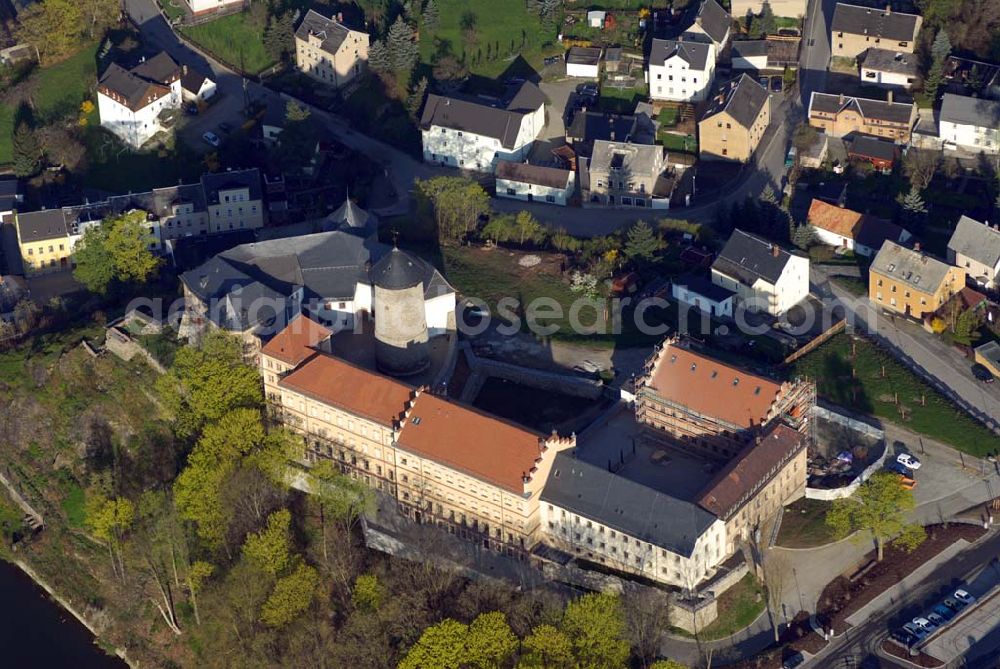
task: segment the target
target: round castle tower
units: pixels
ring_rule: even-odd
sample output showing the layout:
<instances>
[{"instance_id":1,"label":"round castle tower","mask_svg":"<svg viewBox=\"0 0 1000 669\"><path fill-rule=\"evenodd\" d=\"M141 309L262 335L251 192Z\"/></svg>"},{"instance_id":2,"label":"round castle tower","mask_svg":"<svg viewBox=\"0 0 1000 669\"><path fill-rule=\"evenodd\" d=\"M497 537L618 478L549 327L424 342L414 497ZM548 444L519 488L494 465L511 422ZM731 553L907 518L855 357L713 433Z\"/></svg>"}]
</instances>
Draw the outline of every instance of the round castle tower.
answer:
<instances>
[{"instance_id":1,"label":"round castle tower","mask_svg":"<svg viewBox=\"0 0 1000 669\"><path fill-rule=\"evenodd\" d=\"M404 251L394 248L374 265L371 275L374 288L374 301L373 306L376 362L380 371L395 376L405 376L419 373L429 366L429 336L426 322L422 266Z\"/></svg>"}]
</instances>

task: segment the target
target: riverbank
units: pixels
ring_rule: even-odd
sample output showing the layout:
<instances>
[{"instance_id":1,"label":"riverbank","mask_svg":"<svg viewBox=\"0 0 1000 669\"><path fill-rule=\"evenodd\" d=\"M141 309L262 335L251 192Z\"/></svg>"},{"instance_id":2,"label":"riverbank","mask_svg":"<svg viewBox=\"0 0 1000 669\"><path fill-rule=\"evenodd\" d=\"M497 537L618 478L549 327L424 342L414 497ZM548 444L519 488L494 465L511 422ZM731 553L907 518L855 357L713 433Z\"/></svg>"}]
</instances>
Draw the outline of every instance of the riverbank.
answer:
<instances>
[{"instance_id":1,"label":"riverbank","mask_svg":"<svg viewBox=\"0 0 1000 669\"><path fill-rule=\"evenodd\" d=\"M14 560L2 563L16 569L34 585L48 595L48 599L74 618L92 638L90 644L93 650L93 656L90 661L83 661L78 664L80 649L68 649L67 656L74 658L74 667L85 669L90 667L102 669L114 669L127 667L138 669L138 665L132 663L124 649L115 649L115 655L108 654L99 642L102 638L98 629L79 611L69 602L61 596L29 565L21 560ZM34 611L34 618L41 618L46 615L37 606L33 607L26 600L32 595L24 587L13 599L5 592L4 602L0 606L11 606L9 614L0 614L0 618L8 616L15 619L14 608L18 612L16 617L21 618L20 613L24 611ZM57 647L66 647L53 644L53 640L44 628L45 624L53 626L61 621L51 620L30 620L30 631L41 635L41 642L54 647L47 649L51 652ZM53 666L37 658L40 664L32 665L16 662L11 666ZM81 630L80 638L73 644L79 646L86 641ZM65 630L60 629L59 636L61 640L66 638ZM30 648L36 644L26 643L34 656L37 649ZM18 640L28 642L27 638Z\"/></svg>"}]
</instances>

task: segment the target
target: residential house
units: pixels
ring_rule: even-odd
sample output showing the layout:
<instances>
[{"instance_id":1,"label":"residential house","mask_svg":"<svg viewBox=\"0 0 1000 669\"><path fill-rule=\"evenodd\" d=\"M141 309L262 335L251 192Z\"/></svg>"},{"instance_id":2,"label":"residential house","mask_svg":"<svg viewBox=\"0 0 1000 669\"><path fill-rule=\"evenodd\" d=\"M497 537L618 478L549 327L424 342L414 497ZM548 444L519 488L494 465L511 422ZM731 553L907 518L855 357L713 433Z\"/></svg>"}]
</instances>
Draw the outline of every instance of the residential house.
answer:
<instances>
[{"instance_id":1,"label":"residential house","mask_svg":"<svg viewBox=\"0 0 1000 669\"><path fill-rule=\"evenodd\" d=\"M866 135L857 135L850 140L847 150L847 155L850 160L855 160L869 163L877 170L887 174L891 172L898 157L898 148L895 143Z\"/></svg>"},{"instance_id":2,"label":"residential house","mask_svg":"<svg viewBox=\"0 0 1000 669\"><path fill-rule=\"evenodd\" d=\"M792 253L769 241L738 229L733 233L711 267L712 283L737 293L738 303L750 311L780 316L807 297L809 292L809 259L797 253Z\"/></svg>"},{"instance_id":3,"label":"residential house","mask_svg":"<svg viewBox=\"0 0 1000 669\"><path fill-rule=\"evenodd\" d=\"M770 100L768 91L748 75L744 74L720 87L717 94L709 100L708 106L698 124L699 144L699 154L702 159L713 159L746 162L750 161L769 124L770 118Z\"/></svg>"},{"instance_id":4,"label":"residential house","mask_svg":"<svg viewBox=\"0 0 1000 669\"><path fill-rule=\"evenodd\" d=\"M160 131L167 129L166 117L171 111L179 109L182 103L181 68L166 52L161 52L151 58L145 59L133 68L129 69L112 62L98 79L98 107L101 125L132 147L139 148Z\"/></svg>"},{"instance_id":5,"label":"residential house","mask_svg":"<svg viewBox=\"0 0 1000 669\"><path fill-rule=\"evenodd\" d=\"M258 229L264 225L264 210L261 180L259 170L255 169L207 173L202 176L201 181L206 204L208 228L209 233L218 233L241 229Z\"/></svg>"},{"instance_id":6,"label":"residential house","mask_svg":"<svg viewBox=\"0 0 1000 669\"><path fill-rule=\"evenodd\" d=\"M731 0L731 12L734 17L741 19L749 14L761 15L765 1L777 17L798 18L806 16L807 0Z\"/></svg>"},{"instance_id":7,"label":"residential house","mask_svg":"<svg viewBox=\"0 0 1000 669\"><path fill-rule=\"evenodd\" d=\"M68 228L61 209L51 209L33 212L15 213L14 217L20 254L25 275L30 276L70 269L72 265L71 257L72 247Z\"/></svg>"},{"instance_id":8,"label":"residential house","mask_svg":"<svg viewBox=\"0 0 1000 669\"><path fill-rule=\"evenodd\" d=\"M710 316L720 318L731 318L733 314L733 309L736 293L713 283L710 279L700 275L686 275L673 280L671 286L672 297L680 303L699 309L703 313Z\"/></svg>"},{"instance_id":9,"label":"residential house","mask_svg":"<svg viewBox=\"0 0 1000 669\"><path fill-rule=\"evenodd\" d=\"M650 429L649 434L666 438L670 443L701 456L728 460L753 443L774 421L785 420L804 431L815 400L815 386L810 382L799 380L779 382L732 366L693 350L688 342L675 338L664 341L647 362L644 374L636 380L636 421Z\"/></svg>"},{"instance_id":10,"label":"residential house","mask_svg":"<svg viewBox=\"0 0 1000 669\"><path fill-rule=\"evenodd\" d=\"M947 245L947 259L950 264L964 269L970 279L986 289L995 290L998 284L997 277L1000 272L1000 230L997 226L979 222L962 214Z\"/></svg>"},{"instance_id":11,"label":"residential house","mask_svg":"<svg viewBox=\"0 0 1000 669\"><path fill-rule=\"evenodd\" d=\"M295 46L296 66L299 71L322 83L335 88L339 88L352 81L362 73L367 65L369 49L369 34L365 31L344 26L342 13L333 18L328 18L310 8L295 31Z\"/></svg>"},{"instance_id":12,"label":"residential house","mask_svg":"<svg viewBox=\"0 0 1000 669\"><path fill-rule=\"evenodd\" d=\"M597 79L599 76L602 53L602 49L598 47L589 47L573 46L568 50L565 61L566 63L566 75L572 77Z\"/></svg>"},{"instance_id":13,"label":"residential house","mask_svg":"<svg viewBox=\"0 0 1000 669\"><path fill-rule=\"evenodd\" d=\"M832 137L841 137L854 133L861 133L893 140L899 144L908 144L917 116L916 104L894 102L891 90L886 101L835 94L813 92L810 99L808 118L810 125L822 130Z\"/></svg>"},{"instance_id":14,"label":"residential house","mask_svg":"<svg viewBox=\"0 0 1000 669\"><path fill-rule=\"evenodd\" d=\"M887 240L900 244L906 243L912 236L908 231L888 220L857 212L842 206L829 203L817 198L812 200L807 216L807 223L813 228L815 239L824 244L851 251L858 255L869 257L875 255Z\"/></svg>"},{"instance_id":15,"label":"residential house","mask_svg":"<svg viewBox=\"0 0 1000 669\"><path fill-rule=\"evenodd\" d=\"M716 50L711 43L697 42L680 37L676 40L654 39L650 53L647 73L650 95L654 100L666 100L688 102L697 102L705 99L712 83L716 66Z\"/></svg>"},{"instance_id":16,"label":"residential house","mask_svg":"<svg viewBox=\"0 0 1000 669\"><path fill-rule=\"evenodd\" d=\"M249 4L249 0L183 0L188 6L191 12L195 15L206 15L213 12L220 13L224 13L239 11Z\"/></svg>"},{"instance_id":17,"label":"residential house","mask_svg":"<svg viewBox=\"0 0 1000 669\"><path fill-rule=\"evenodd\" d=\"M994 377L1000 377L1000 345L995 339L975 347L974 356L975 362L984 366L992 373Z\"/></svg>"},{"instance_id":18,"label":"residential house","mask_svg":"<svg viewBox=\"0 0 1000 669\"><path fill-rule=\"evenodd\" d=\"M808 442L807 435L779 421L773 421L764 432L741 450L713 479L698 495L698 504L726 524L725 535L728 544L723 552L727 555L736 550L738 543L752 540L768 519L784 506L805 496Z\"/></svg>"},{"instance_id":19,"label":"residential house","mask_svg":"<svg viewBox=\"0 0 1000 669\"><path fill-rule=\"evenodd\" d=\"M684 31L685 38L712 44L715 49L716 57L728 42L731 33L732 23L732 18L716 0L702 0L692 25Z\"/></svg>"},{"instance_id":20,"label":"residential house","mask_svg":"<svg viewBox=\"0 0 1000 669\"><path fill-rule=\"evenodd\" d=\"M197 70L184 66L181 81L182 97L184 101L196 103L201 102L205 102L214 96L217 90L217 85L211 78Z\"/></svg>"},{"instance_id":21,"label":"residential house","mask_svg":"<svg viewBox=\"0 0 1000 669\"><path fill-rule=\"evenodd\" d=\"M943 96L939 118L939 134L945 148L960 148L972 151L993 154L1000 152L1000 102L992 100L962 96L947 93Z\"/></svg>"},{"instance_id":22,"label":"residential house","mask_svg":"<svg viewBox=\"0 0 1000 669\"><path fill-rule=\"evenodd\" d=\"M541 525L546 535L545 542L578 558L612 569L681 588L691 589L714 572L714 568L728 556L724 523L697 504L679 499L561 452L556 455L541 495Z\"/></svg>"},{"instance_id":23,"label":"residential house","mask_svg":"<svg viewBox=\"0 0 1000 669\"><path fill-rule=\"evenodd\" d=\"M498 161L496 171L496 193L498 197L544 202L565 206L574 194L576 184L574 171L510 161Z\"/></svg>"},{"instance_id":24,"label":"residential house","mask_svg":"<svg viewBox=\"0 0 1000 669\"><path fill-rule=\"evenodd\" d=\"M888 88L911 89L919 76L919 63L916 55L909 52L878 48L870 48L865 51L860 63L860 83Z\"/></svg>"},{"instance_id":25,"label":"residential house","mask_svg":"<svg viewBox=\"0 0 1000 669\"><path fill-rule=\"evenodd\" d=\"M856 58L869 48L875 48L908 53L914 53L916 41L922 22L922 16L893 11L888 3L882 8L855 5L841 2L836 5L831 26L831 55L835 57Z\"/></svg>"},{"instance_id":26,"label":"residential house","mask_svg":"<svg viewBox=\"0 0 1000 669\"><path fill-rule=\"evenodd\" d=\"M733 71L769 72L776 73L788 68L797 68L800 38L796 36L770 35L763 39L733 41L731 49L731 67Z\"/></svg>"},{"instance_id":27,"label":"residential house","mask_svg":"<svg viewBox=\"0 0 1000 669\"><path fill-rule=\"evenodd\" d=\"M584 168L585 174L581 180L582 198L586 202L615 207L669 208L669 201L673 188L673 180L667 173L666 152L662 146L598 140L594 142L593 155Z\"/></svg>"},{"instance_id":28,"label":"residential house","mask_svg":"<svg viewBox=\"0 0 1000 669\"><path fill-rule=\"evenodd\" d=\"M918 246L911 250L887 239L873 261L869 270L869 299L880 308L919 320L935 312L953 295L965 286L967 271L962 268L955 267L924 254Z\"/></svg>"},{"instance_id":29,"label":"residential house","mask_svg":"<svg viewBox=\"0 0 1000 669\"><path fill-rule=\"evenodd\" d=\"M542 490L557 453L575 447L575 437L545 436L351 364L330 355L317 353L277 380L277 398L271 397L272 411L282 425L305 436L304 463L332 460L343 472L363 482L394 501L407 516L418 523L431 523L483 546L513 556L524 557L542 538L539 509Z\"/></svg>"},{"instance_id":30,"label":"residential house","mask_svg":"<svg viewBox=\"0 0 1000 669\"><path fill-rule=\"evenodd\" d=\"M582 109L574 115L572 121L566 129L566 140L578 155L588 157L592 155L593 145L596 140L625 142L639 144L653 144L655 139L655 127L649 115L638 111L634 114L627 115Z\"/></svg>"},{"instance_id":31,"label":"residential house","mask_svg":"<svg viewBox=\"0 0 1000 669\"><path fill-rule=\"evenodd\" d=\"M425 162L458 167L480 171L492 172L497 160L521 161L525 159L534 141L545 125L545 97L535 84L525 81L507 102L490 98L448 97L430 94L425 104L420 123Z\"/></svg>"}]
</instances>

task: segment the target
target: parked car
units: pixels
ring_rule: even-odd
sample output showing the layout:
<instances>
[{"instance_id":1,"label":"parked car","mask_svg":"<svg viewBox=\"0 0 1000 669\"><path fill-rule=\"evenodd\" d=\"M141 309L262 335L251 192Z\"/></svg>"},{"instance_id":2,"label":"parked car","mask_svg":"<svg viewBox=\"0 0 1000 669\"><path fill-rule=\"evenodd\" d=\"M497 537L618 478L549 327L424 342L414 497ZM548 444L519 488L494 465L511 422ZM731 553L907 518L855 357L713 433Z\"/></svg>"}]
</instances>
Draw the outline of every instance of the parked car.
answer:
<instances>
[{"instance_id":1,"label":"parked car","mask_svg":"<svg viewBox=\"0 0 1000 669\"><path fill-rule=\"evenodd\" d=\"M780 77L771 77L771 92L782 92L783 88L783 79Z\"/></svg>"},{"instance_id":2,"label":"parked car","mask_svg":"<svg viewBox=\"0 0 1000 669\"><path fill-rule=\"evenodd\" d=\"M913 645L919 640L916 636L908 630L904 628L895 629L891 634L892 638L901 644L908 647Z\"/></svg>"},{"instance_id":3,"label":"parked car","mask_svg":"<svg viewBox=\"0 0 1000 669\"><path fill-rule=\"evenodd\" d=\"M214 133L210 131L206 131L202 136L203 140L209 144L214 147L219 147L221 143L220 138Z\"/></svg>"},{"instance_id":4,"label":"parked car","mask_svg":"<svg viewBox=\"0 0 1000 669\"><path fill-rule=\"evenodd\" d=\"M974 377L978 380L985 383L993 383L995 379L991 371L980 363L974 363L971 368L971 371Z\"/></svg>"},{"instance_id":5,"label":"parked car","mask_svg":"<svg viewBox=\"0 0 1000 669\"><path fill-rule=\"evenodd\" d=\"M785 659L782 664L782 669L795 669L805 662L805 658L801 652L797 652Z\"/></svg>"},{"instance_id":6,"label":"parked car","mask_svg":"<svg viewBox=\"0 0 1000 669\"><path fill-rule=\"evenodd\" d=\"M943 600L942 604L946 607L950 609L957 614L960 611L965 608L966 604L955 599L950 597Z\"/></svg>"},{"instance_id":7,"label":"parked car","mask_svg":"<svg viewBox=\"0 0 1000 669\"><path fill-rule=\"evenodd\" d=\"M945 624L946 620L943 616L933 611L928 613L927 613L925 617L932 622L935 626L940 627Z\"/></svg>"},{"instance_id":8,"label":"parked car","mask_svg":"<svg viewBox=\"0 0 1000 669\"><path fill-rule=\"evenodd\" d=\"M918 470L921 466L921 462L915 457L907 453L900 453L897 457L896 462L911 470Z\"/></svg>"},{"instance_id":9,"label":"parked car","mask_svg":"<svg viewBox=\"0 0 1000 669\"><path fill-rule=\"evenodd\" d=\"M926 629L918 626L911 622L909 622L903 625L903 630L915 637L917 641L921 640L930 634Z\"/></svg>"},{"instance_id":10,"label":"parked car","mask_svg":"<svg viewBox=\"0 0 1000 669\"><path fill-rule=\"evenodd\" d=\"M963 589L959 589L954 592L954 598L966 605L970 605L976 601L976 598L967 591Z\"/></svg>"},{"instance_id":11,"label":"parked car","mask_svg":"<svg viewBox=\"0 0 1000 669\"><path fill-rule=\"evenodd\" d=\"M899 474L906 476L911 472L903 465L897 462L890 462L885 465L886 470Z\"/></svg>"},{"instance_id":12,"label":"parked car","mask_svg":"<svg viewBox=\"0 0 1000 669\"><path fill-rule=\"evenodd\" d=\"M956 615L956 611L948 607L946 604L942 603L934 607L933 612L942 618L946 621L950 620Z\"/></svg>"},{"instance_id":13,"label":"parked car","mask_svg":"<svg viewBox=\"0 0 1000 669\"><path fill-rule=\"evenodd\" d=\"M926 618L921 616L918 616L912 620L914 625L927 631L928 633L936 629L936 625Z\"/></svg>"}]
</instances>

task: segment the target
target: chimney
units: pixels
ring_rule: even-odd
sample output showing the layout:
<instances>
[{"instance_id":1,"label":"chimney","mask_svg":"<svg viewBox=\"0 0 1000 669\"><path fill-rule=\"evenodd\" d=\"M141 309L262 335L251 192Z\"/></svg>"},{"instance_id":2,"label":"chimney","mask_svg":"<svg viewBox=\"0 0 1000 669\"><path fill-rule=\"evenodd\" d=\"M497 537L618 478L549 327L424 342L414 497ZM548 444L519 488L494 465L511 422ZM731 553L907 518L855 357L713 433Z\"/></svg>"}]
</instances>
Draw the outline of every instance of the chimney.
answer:
<instances>
[{"instance_id":1,"label":"chimney","mask_svg":"<svg viewBox=\"0 0 1000 669\"><path fill-rule=\"evenodd\" d=\"M772 244L772 256L776 258L779 257L780 252L780 248L776 244Z\"/></svg>"},{"instance_id":2,"label":"chimney","mask_svg":"<svg viewBox=\"0 0 1000 669\"><path fill-rule=\"evenodd\" d=\"M890 90L887 93L887 102L890 104L894 103L893 102L893 92L894 91Z\"/></svg>"},{"instance_id":3,"label":"chimney","mask_svg":"<svg viewBox=\"0 0 1000 669\"><path fill-rule=\"evenodd\" d=\"M844 104L845 98L844 94L841 92L839 95L839 104L842 105Z\"/></svg>"},{"instance_id":4,"label":"chimney","mask_svg":"<svg viewBox=\"0 0 1000 669\"><path fill-rule=\"evenodd\" d=\"M337 17L337 23L342 24L343 22L343 14L342 12L338 12Z\"/></svg>"},{"instance_id":5,"label":"chimney","mask_svg":"<svg viewBox=\"0 0 1000 669\"><path fill-rule=\"evenodd\" d=\"M892 9L891 5L886 4L885 13L887 15L891 15Z\"/></svg>"},{"instance_id":6,"label":"chimney","mask_svg":"<svg viewBox=\"0 0 1000 669\"><path fill-rule=\"evenodd\" d=\"M615 131L612 129L610 132L610 141L615 141L616 137Z\"/></svg>"},{"instance_id":7,"label":"chimney","mask_svg":"<svg viewBox=\"0 0 1000 669\"><path fill-rule=\"evenodd\" d=\"M921 243L918 241L914 243L914 251L921 253L922 251Z\"/></svg>"}]
</instances>

